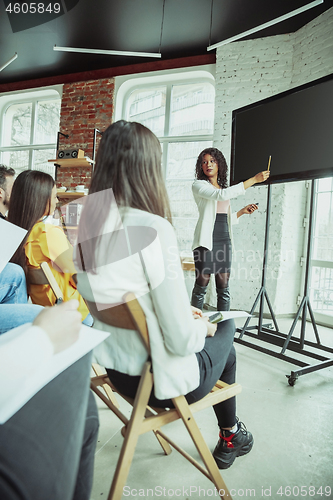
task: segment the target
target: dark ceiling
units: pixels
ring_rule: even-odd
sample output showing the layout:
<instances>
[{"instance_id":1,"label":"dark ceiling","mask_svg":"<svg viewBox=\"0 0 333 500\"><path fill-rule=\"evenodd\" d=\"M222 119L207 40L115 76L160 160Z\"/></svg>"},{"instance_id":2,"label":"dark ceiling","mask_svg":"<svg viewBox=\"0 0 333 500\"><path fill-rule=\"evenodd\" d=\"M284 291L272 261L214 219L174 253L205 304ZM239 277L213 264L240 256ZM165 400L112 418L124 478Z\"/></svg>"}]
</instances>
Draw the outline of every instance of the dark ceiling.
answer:
<instances>
[{"instance_id":1,"label":"dark ceiling","mask_svg":"<svg viewBox=\"0 0 333 500\"><path fill-rule=\"evenodd\" d=\"M8 61L16 51L18 58L0 73L0 85L34 79L51 78L55 76L142 63L158 61L158 59L135 57L81 54L58 52L53 50L54 45L60 46L114 50L149 52L162 52L162 61L179 58L209 54L206 47L260 25L313 2L298 0L164 0L90 0L79 0L39 1L35 3L0 0L0 67ZM325 0L322 4L281 23L256 33L247 38L255 38L293 32L333 6L333 0ZM41 10L44 4L44 13L40 12L35 14L23 12L33 5ZM15 6L19 13L9 12ZM161 37L162 17L163 28Z\"/></svg>"}]
</instances>

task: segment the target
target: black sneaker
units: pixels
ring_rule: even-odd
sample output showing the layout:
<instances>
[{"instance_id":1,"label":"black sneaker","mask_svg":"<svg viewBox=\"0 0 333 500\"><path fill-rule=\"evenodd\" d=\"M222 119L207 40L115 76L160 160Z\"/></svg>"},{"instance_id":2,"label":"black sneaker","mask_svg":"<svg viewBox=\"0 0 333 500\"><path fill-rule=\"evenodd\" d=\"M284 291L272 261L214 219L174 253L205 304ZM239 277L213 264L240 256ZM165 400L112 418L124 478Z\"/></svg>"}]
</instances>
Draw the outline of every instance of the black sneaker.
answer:
<instances>
[{"instance_id":1,"label":"black sneaker","mask_svg":"<svg viewBox=\"0 0 333 500\"><path fill-rule=\"evenodd\" d=\"M246 430L245 426L242 422L238 422L238 429L235 433L225 430L221 430L219 435L220 439L213 453L213 456L220 470L221 469L227 469L232 465L236 457L244 455L250 452L254 442L252 434Z\"/></svg>"}]
</instances>

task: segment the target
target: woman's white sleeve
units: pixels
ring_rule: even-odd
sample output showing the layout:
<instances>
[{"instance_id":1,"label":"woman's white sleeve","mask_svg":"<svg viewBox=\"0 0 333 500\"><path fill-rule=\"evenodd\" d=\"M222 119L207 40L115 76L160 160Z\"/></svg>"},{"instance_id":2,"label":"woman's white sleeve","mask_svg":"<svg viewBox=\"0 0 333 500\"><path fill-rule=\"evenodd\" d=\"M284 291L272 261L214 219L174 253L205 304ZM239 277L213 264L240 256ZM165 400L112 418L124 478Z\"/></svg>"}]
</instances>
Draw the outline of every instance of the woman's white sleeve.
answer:
<instances>
[{"instance_id":1,"label":"woman's white sleeve","mask_svg":"<svg viewBox=\"0 0 333 500\"><path fill-rule=\"evenodd\" d=\"M153 305L164 340L166 347L172 352L178 355L185 356L202 350L205 342L207 328L204 322L194 319L192 314L189 297L186 289L176 237L174 230L170 223L165 220L161 219L162 223L156 228L163 257L164 269L164 277L157 286L151 290ZM153 268L147 261L147 267L148 275L155 272Z\"/></svg>"},{"instance_id":2,"label":"woman's white sleeve","mask_svg":"<svg viewBox=\"0 0 333 500\"><path fill-rule=\"evenodd\" d=\"M239 196L245 194L244 183L242 182L230 187L222 189L216 189L210 182L197 180L193 182L192 187L193 193L199 197L206 199L218 201L222 201L231 199Z\"/></svg>"}]
</instances>

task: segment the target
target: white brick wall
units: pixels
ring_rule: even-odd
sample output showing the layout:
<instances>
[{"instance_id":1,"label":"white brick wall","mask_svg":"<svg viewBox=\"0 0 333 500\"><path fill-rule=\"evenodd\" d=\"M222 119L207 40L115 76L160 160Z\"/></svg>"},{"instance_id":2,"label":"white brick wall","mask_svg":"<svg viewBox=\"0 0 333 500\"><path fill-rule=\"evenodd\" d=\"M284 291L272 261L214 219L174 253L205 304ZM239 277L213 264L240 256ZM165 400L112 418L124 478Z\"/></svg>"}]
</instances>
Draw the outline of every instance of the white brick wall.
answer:
<instances>
[{"instance_id":1,"label":"white brick wall","mask_svg":"<svg viewBox=\"0 0 333 500\"><path fill-rule=\"evenodd\" d=\"M217 49L215 122L214 145L223 151L226 157L230 161L231 139L231 122L233 110L319 78L333 72L333 7L295 33L246 41L235 42ZM304 182L272 185L272 201L269 258L267 274L267 291L276 315L296 312L296 297L301 291L301 268L299 264L304 248L304 233L303 220L305 215L307 192ZM250 309L261 285L261 272L266 210L266 187L257 187L248 189L245 196L234 201L232 207L236 210L252 202L259 202L259 210L251 216L243 216L238 226L234 227L235 245L235 255L231 285L232 297L232 308ZM215 294L211 285L208 300L211 305L216 305Z\"/></svg>"},{"instance_id":2,"label":"white brick wall","mask_svg":"<svg viewBox=\"0 0 333 500\"><path fill-rule=\"evenodd\" d=\"M300 85L327 75L333 72L333 7L298 31L295 38L293 60L293 69L291 85L293 87Z\"/></svg>"}]
</instances>

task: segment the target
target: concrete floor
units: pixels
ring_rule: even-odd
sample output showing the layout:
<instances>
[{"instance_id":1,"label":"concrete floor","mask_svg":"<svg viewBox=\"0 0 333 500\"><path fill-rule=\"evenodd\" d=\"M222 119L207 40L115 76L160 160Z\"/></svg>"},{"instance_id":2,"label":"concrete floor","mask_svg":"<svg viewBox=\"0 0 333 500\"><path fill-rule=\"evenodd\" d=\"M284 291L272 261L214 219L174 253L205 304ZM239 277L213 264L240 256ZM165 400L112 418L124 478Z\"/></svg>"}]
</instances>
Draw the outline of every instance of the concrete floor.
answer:
<instances>
[{"instance_id":1,"label":"concrete floor","mask_svg":"<svg viewBox=\"0 0 333 500\"><path fill-rule=\"evenodd\" d=\"M294 387L289 386L285 375L298 367L236 343L238 360L237 379L242 386L242 392L237 398L237 414L254 436L255 444L250 454L237 458L232 467L222 474L234 499L269 497L274 500L305 498L319 500L333 497L333 366L300 377ZM140 437L125 489L123 498L170 498L195 499L213 497L218 498L211 482L207 479L174 450L170 456L164 456L154 436L150 433ZM123 439L120 433L121 423L99 400L100 432L98 446L96 451L94 483L91 500L106 499ZM214 411L210 408L195 415L196 419L210 448L214 448L218 438L218 432ZM165 432L176 440L193 455L197 456L192 443L183 429L183 424L178 421L164 428ZM322 345L333 346L333 329L318 327ZM278 320L280 332L288 333L292 319ZM306 339L313 340L312 326L308 323ZM121 407L130 412L128 404L120 400ZM242 326L244 322L238 321L238 326ZM310 358L309 363L314 364L314 360Z\"/></svg>"}]
</instances>

